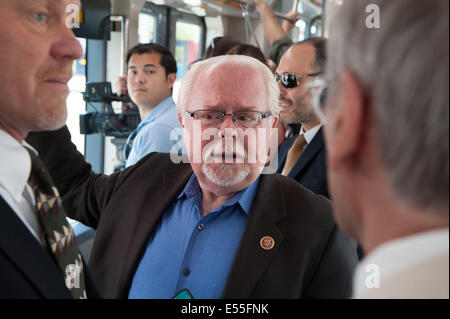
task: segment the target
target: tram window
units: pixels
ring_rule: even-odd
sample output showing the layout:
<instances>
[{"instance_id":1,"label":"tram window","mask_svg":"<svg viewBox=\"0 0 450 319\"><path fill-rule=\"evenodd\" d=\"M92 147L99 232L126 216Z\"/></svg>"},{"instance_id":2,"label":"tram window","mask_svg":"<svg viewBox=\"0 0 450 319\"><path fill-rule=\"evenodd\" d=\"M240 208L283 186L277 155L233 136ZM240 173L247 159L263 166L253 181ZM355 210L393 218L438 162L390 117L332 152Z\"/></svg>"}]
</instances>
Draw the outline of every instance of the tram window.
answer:
<instances>
[{"instance_id":1,"label":"tram window","mask_svg":"<svg viewBox=\"0 0 450 319\"><path fill-rule=\"evenodd\" d=\"M203 31L202 25L177 18L175 36L175 58L177 62L177 66L178 70L177 75L177 80L174 86L173 98L177 101L179 87L182 79L187 71L190 64L200 58L202 54L201 46Z\"/></svg>"},{"instance_id":2,"label":"tram window","mask_svg":"<svg viewBox=\"0 0 450 319\"><path fill-rule=\"evenodd\" d=\"M139 28L138 32L139 42L142 43L147 43L154 42L155 38L155 29L156 19L154 15L152 15L145 13L140 13L139 16Z\"/></svg>"},{"instance_id":3,"label":"tram window","mask_svg":"<svg viewBox=\"0 0 450 319\"><path fill-rule=\"evenodd\" d=\"M314 23L311 25L310 32L310 37L318 37L322 36L322 19L318 19L312 22Z\"/></svg>"},{"instance_id":4,"label":"tram window","mask_svg":"<svg viewBox=\"0 0 450 319\"><path fill-rule=\"evenodd\" d=\"M296 22L297 35L297 39L295 39L299 42L302 41L306 39L306 32L307 24L305 20L303 19L301 19Z\"/></svg>"},{"instance_id":5,"label":"tram window","mask_svg":"<svg viewBox=\"0 0 450 319\"><path fill-rule=\"evenodd\" d=\"M201 33L202 31L200 26L192 23L181 21L177 21L176 28L176 37L175 58L177 62L178 71L177 76L178 78L182 78L186 72L189 64L200 58L200 51Z\"/></svg>"},{"instance_id":6,"label":"tram window","mask_svg":"<svg viewBox=\"0 0 450 319\"><path fill-rule=\"evenodd\" d=\"M78 60L74 61L73 66L73 77L68 84L70 91L70 93L67 99L68 116L67 121L67 125L72 137L72 141L76 146L79 152L84 154L85 146L85 136L80 134L79 115L85 113L86 107L82 93L85 89L86 81L86 68L87 64L86 55L86 39L77 38L83 49L83 56Z\"/></svg>"}]
</instances>

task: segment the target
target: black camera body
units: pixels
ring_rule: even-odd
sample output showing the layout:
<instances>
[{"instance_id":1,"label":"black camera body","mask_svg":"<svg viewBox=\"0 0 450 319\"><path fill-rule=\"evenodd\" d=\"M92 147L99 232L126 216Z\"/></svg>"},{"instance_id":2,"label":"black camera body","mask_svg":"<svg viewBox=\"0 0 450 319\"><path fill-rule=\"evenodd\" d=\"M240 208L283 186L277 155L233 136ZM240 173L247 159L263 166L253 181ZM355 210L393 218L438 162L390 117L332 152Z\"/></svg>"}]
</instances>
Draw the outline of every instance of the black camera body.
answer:
<instances>
[{"instance_id":1,"label":"black camera body","mask_svg":"<svg viewBox=\"0 0 450 319\"><path fill-rule=\"evenodd\" d=\"M105 103L107 112L92 112L80 115L80 133L85 135L99 133L103 134L105 136L111 136L121 138L126 138L132 131L136 129L141 120L137 108L125 111L119 114L116 114L113 109L111 103L116 101L128 103L131 102L130 97L123 95L120 96L112 92L111 83L107 82L100 82L96 83L90 83L86 84L86 90L83 94L84 101L88 103Z\"/></svg>"}]
</instances>

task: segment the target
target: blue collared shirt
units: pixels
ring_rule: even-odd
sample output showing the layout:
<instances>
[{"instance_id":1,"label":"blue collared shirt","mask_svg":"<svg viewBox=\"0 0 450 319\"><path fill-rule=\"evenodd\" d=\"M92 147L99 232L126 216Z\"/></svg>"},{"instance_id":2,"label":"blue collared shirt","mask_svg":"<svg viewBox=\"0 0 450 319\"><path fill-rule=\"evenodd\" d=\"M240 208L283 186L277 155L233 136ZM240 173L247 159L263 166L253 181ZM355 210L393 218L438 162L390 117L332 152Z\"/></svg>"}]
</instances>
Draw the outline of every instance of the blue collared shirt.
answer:
<instances>
[{"instance_id":1,"label":"blue collared shirt","mask_svg":"<svg viewBox=\"0 0 450 319\"><path fill-rule=\"evenodd\" d=\"M154 233L150 236L146 250L137 268L129 293L129 299L141 298L162 299L168 299L173 297L182 289L189 289L195 298L205 299L210 298L217 299L221 297L229 272L242 236L259 183L259 177L252 185L237 193L224 204L202 217L201 212L202 193L194 173L181 193L165 212Z\"/></svg>"},{"instance_id":2,"label":"blue collared shirt","mask_svg":"<svg viewBox=\"0 0 450 319\"><path fill-rule=\"evenodd\" d=\"M181 126L178 120L176 106L171 96L161 102L153 109L150 112L138 126L136 130L137 133L134 139L132 147L128 158L126 162L126 167L133 165L146 155L152 152L168 153L173 152L173 147L177 144L177 140L171 140L171 134L172 130L178 128L181 130Z\"/></svg>"}]
</instances>

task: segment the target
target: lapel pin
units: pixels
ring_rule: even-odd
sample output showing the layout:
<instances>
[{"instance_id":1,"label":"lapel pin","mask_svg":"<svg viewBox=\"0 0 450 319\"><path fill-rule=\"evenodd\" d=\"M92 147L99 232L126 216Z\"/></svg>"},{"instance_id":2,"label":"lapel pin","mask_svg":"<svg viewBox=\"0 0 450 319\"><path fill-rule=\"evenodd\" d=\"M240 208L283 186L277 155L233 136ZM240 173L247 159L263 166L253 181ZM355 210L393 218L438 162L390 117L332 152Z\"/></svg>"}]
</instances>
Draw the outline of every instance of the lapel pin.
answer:
<instances>
[{"instance_id":1,"label":"lapel pin","mask_svg":"<svg viewBox=\"0 0 450 319\"><path fill-rule=\"evenodd\" d=\"M265 236L261 238L260 243L261 248L263 248L265 250L272 250L275 245L275 240L270 236Z\"/></svg>"}]
</instances>

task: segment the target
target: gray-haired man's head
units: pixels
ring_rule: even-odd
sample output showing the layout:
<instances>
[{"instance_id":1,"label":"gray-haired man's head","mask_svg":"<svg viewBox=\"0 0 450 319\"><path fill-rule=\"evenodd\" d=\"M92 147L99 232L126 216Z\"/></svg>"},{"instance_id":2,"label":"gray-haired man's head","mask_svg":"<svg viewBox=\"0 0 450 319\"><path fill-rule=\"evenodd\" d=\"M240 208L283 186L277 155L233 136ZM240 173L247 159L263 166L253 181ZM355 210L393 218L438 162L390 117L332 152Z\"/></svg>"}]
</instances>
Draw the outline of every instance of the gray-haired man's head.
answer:
<instances>
[{"instance_id":1,"label":"gray-haired man's head","mask_svg":"<svg viewBox=\"0 0 450 319\"><path fill-rule=\"evenodd\" d=\"M366 124L371 125L381 165L386 172L386 177L395 197L409 207L438 212L448 212L449 204L449 42L449 2L438 0L368 0L345 0L331 21L328 49L327 77L329 84L328 115L339 104L344 105L348 97L342 89L342 74L348 71L359 81L369 119ZM380 28L371 28L366 24L369 14L366 9L369 5L376 5L380 10ZM367 133L368 129L362 128L363 133Z\"/></svg>"}]
</instances>

